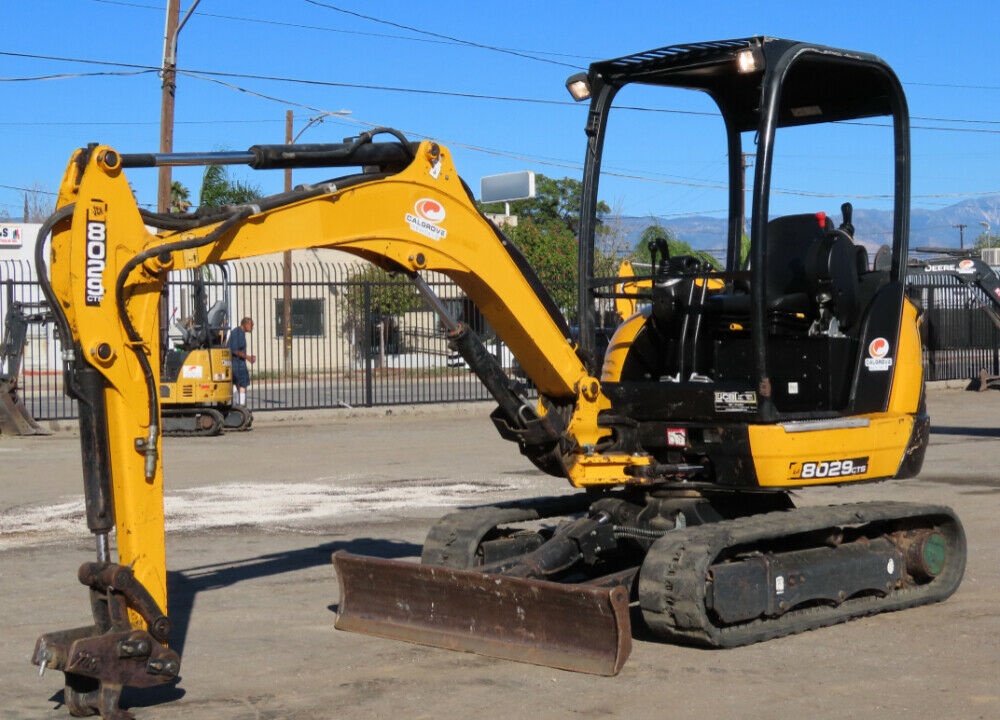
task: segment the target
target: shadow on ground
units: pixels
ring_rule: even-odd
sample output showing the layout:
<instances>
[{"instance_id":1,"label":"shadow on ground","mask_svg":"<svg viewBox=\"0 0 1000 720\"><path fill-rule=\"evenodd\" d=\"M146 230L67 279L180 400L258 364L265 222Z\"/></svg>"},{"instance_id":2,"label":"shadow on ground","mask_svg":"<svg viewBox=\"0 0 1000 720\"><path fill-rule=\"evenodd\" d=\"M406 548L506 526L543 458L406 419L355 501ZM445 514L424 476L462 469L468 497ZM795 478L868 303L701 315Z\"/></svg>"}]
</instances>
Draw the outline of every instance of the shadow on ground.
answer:
<instances>
[{"instance_id":1,"label":"shadow on ground","mask_svg":"<svg viewBox=\"0 0 1000 720\"><path fill-rule=\"evenodd\" d=\"M409 542L367 538L360 538L347 541L328 542L317 546L268 554L168 572L169 615L172 623L170 646L183 657L186 638L196 597L201 593L251 580L295 572L323 565L331 565L331 555L338 550L390 559L409 557L420 554L421 546ZM177 700L185 695L185 691L176 685L183 679L179 676L173 683L150 688L125 687L119 704L123 709L148 707ZM60 690L49 699L59 707L65 704L64 692Z\"/></svg>"}]
</instances>

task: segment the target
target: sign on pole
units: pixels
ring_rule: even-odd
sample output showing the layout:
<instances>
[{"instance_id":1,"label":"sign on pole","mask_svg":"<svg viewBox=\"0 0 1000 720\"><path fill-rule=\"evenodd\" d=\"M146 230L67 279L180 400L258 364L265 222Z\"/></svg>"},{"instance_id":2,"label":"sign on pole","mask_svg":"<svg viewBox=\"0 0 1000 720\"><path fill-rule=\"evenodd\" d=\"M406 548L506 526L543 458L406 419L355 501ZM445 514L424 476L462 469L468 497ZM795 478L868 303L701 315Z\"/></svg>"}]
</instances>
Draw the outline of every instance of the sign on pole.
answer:
<instances>
[{"instance_id":1,"label":"sign on pole","mask_svg":"<svg viewBox=\"0 0 1000 720\"><path fill-rule=\"evenodd\" d=\"M533 198L535 194L535 174L531 171L515 172L483 177L481 181L481 202L485 203L502 202Z\"/></svg>"}]
</instances>

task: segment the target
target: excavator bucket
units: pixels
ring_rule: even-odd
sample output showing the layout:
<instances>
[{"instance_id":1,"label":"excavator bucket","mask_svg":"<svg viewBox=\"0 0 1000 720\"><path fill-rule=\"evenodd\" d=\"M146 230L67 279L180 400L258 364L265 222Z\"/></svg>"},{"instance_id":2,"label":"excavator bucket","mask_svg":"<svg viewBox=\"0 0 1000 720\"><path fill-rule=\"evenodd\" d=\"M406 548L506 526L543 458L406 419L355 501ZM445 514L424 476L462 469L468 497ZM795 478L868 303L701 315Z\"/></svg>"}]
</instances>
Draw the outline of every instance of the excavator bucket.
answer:
<instances>
[{"instance_id":1,"label":"excavator bucket","mask_svg":"<svg viewBox=\"0 0 1000 720\"><path fill-rule=\"evenodd\" d=\"M16 393L16 386L11 382L4 380L0 380L0 433L10 435L46 435L51 434L37 423Z\"/></svg>"},{"instance_id":2,"label":"excavator bucket","mask_svg":"<svg viewBox=\"0 0 1000 720\"><path fill-rule=\"evenodd\" d=\"M610 676L619 673L631 650L628 590L625 586L605 587L583 584L562 584L362 556L339 551L332 556L340 586L340 603L335 628L410 642L580 672Z\"/></svg>"}]
</instances>

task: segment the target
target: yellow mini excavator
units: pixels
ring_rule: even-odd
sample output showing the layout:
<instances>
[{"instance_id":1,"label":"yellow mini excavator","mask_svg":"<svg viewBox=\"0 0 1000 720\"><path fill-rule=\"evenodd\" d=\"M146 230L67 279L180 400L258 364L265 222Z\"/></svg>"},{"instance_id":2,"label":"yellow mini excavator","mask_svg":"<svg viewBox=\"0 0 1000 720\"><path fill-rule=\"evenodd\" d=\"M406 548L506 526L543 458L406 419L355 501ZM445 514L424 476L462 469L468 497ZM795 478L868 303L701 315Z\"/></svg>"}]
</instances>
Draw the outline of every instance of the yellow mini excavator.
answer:
<instances>
[{"instance_id":1,"label":"yellow mini excavator","mask_svg":"<svg viewBox=\"0 0 1000 720\"><path fill-rule=\"evenodd\" d=\"M225 429L235 431L250 430L253 418L249 409L233 402L231 352L225 341L229 325L228 298L228 276L225 266L211 268L220 279L213 284L220 286L219 297L210 306L204 267L192 268L189 282L171 282L178 291L189 290L189 297L184 297L187 314L179 321L173 322L177 337L166 328L160 375L161 418L164 436L200 436L217 435Z\"/></svg>"},{"instance_id":2,"label":"yellow mini excavator","mask_svg":"<svg viewBox=\"0 0 1000 720\"><path fill-rule=\"evenodd\" d=\"M167 272L294 248L334 247L410 277L449 329L451 341L499 403L491 419L533 464L582 492L451 513L430 528L419 564L339 553L333 559L340 586L338 628L592 673L615 674L629 656L631 603L653 635L675 642L731 647L948 598L963 577L966 549L961 523L949 508L892 501L794 508L791 491L915 476L928 442L917 310L904 296L909 217L909 131L905 96L893 71L879 57L800 42L758 37L668 47L596 63L566 84L575 95L590 98L580 224L578 329L575 334L516 248L478 210L447 149L434 142L411 143L398 132L379 128L343 144L255 145L245 153L125 154L99 144L75 152L61 184L56 213L40 228L53 250L36 252L44 289L66 343L66 387L79 401L87 524L96 538L97 558L81 567L78 578L90 589L93 624L40 636L32 662L65 673L65 701L71 713L126 717L118 705L121 688L173 682L181 657L171 646L166 587L157 305ZM594 278L598 184L609 114L619 90L634 85L706 93L717 108L725 134L730 183L725 266L719 271L692 257L667 257L634 289L640 310L620 324L601 358L595 351L599 303L611 303L621 280ZM887 155L895 200L891 258L874 268L854 236L848 204L838 226L823 211L769 217L773 155L787 131L824 124L869 127L868 117L892 128ZM247 164L254 168L353 167L357 172L209 214L159 216L139 209L130 191L126 169L193 162ZM469 329L453 320L422 278L424 271L444 272L467 292L539 391L529 402ZM746 261L743 245L745 138L756 142ZM668 133L642 143L672 141Z\"/></svg>"}]
</instances>

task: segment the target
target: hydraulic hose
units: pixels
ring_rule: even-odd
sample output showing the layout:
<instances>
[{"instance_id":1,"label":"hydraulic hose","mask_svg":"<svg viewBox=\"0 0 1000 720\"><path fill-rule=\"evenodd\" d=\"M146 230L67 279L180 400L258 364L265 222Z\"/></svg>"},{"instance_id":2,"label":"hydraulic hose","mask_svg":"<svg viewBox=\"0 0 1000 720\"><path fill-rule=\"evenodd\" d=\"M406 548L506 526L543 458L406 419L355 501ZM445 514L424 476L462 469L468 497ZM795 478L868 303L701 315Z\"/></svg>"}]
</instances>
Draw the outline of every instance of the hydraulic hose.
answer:
<instances>
[{"instance_id":1,"label":"hydraulic hose","mask_svg":"<svg viewBox=\"0 0 1000 720\"><path fill-rule=\"evenodd\" d=\"M64 206L56 211L43 222L36 237L35 250L35 258L36 272L40 286L57 324L63 350L64 370L64 378L69 396L79 399L74 378L69 370L76 359L72 343L72 335L67 317L52 288L44 255L44 247L46 239L56 225L72 217L75 210L75 203Z\"/></svg>"},{"instance_id":2,"label":"hydraulic hose","mask_svg":"<svg viewBox=\"0 0 1000 720\"><path fill-rule=\"evenodd\" d=\"M157 443L159 435L159 398L155 375L146 353L142 349L143 338L136 329L127 312L124 290L125 283L130 273L137 267L146 261L165 253L198 248L213 243L238 223L250 216L261 212L257 205L242 205L215 229L204 237L164 244L150 248L132 257L122 268L116 280L116 302L119 319L142 370L146 386L149 411L149 433L145 443L145 476L148 480L154 477L157 463Z\"/></svg>"}]
</instances>

